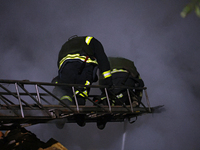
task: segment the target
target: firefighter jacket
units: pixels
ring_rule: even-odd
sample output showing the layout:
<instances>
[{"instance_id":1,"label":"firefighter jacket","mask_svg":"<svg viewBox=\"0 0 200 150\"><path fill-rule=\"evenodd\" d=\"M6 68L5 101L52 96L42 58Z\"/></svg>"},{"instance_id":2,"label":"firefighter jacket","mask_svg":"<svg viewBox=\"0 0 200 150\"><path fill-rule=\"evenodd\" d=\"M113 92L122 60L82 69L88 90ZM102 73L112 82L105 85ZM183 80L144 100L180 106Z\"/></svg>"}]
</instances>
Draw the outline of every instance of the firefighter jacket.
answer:
<instances>
[{"instance_id":1,"label":"firefighter jacket","mask_svg":"<svg viewBox=\"0 0 200 150\"><path fill-rule=\"evenodd\" d=\"M144 87L144 83L140 76L139 71L138 73L136 66L135 68L134 62L124 58L120 57L109 57L108 59L110 64L111 70L111 74L113 74L119 72L125 72L129 74L129 77L133 77L131 78L133 79L137 82L138 82L140 87Z\"/></svg>"},{"instance_id":2,"label":"firefighter jacket","mask_svg":"<svg viewBox=\"0 0 200 150\"><path fill-rule=\"evenodd\" d=\"M65 43L64 44L61 49L58 56L58 60L57 64L59 69L61 69L67 61L80 61L93 64L94 65L98 65L99 68L105 79L106 78L111 77L110 68L109 62L107 57L105 53L102 45L98 40L93 37L89 36L83 36L79 37L77 36L70 39Z\"/></svg>"},{"instance_id":3,"label":"firefighter jacket","mask_svg":"<svg viewBox=\"0 0 200 150\"><path fill-rule=\"evenodd\" d=\"M108 59L110 63L111 71L111 73L121 72L125 72L130 73L132 77L137 78L139 77L139 74L136 67L135 68L134 62L124 58L118 57L109 57Z\"/></svg>"}]
</instances>

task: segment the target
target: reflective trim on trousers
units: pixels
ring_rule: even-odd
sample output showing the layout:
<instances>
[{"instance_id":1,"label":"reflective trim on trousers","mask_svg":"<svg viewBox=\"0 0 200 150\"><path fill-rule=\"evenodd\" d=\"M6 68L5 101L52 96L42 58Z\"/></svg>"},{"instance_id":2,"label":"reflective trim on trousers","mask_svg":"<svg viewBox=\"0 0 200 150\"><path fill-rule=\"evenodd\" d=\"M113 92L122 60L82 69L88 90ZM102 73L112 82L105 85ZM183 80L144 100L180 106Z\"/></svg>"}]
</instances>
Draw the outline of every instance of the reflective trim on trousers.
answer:
<instances>
[{"instance_id":1,"label":"reflective trim on trousers","mask_svg":"<svg viewBox=\"0 0 200 150\"><path fill-rule=\"evenodd\" d=\"M88 96L88 91L87 93L86 87L83 88L85 89L81 94L80 91L77 90L75 93L77 95L78 94L82 97ZM90 85L90 83L87 79L85 85ZM83 94L82 95L82 93L83 93Z\"/></svg>"},{"instance_id":2,"label":"reflective trim on trousers","mask_svg":"<svg viewBox=\"0 0 200 150\"><path fill-rule=\"evenodd\" d=\"M72 102L72 98L69 96L65 95L61 97L60 100L70 100L68 101Z\"/></svg>"}]
</instances>

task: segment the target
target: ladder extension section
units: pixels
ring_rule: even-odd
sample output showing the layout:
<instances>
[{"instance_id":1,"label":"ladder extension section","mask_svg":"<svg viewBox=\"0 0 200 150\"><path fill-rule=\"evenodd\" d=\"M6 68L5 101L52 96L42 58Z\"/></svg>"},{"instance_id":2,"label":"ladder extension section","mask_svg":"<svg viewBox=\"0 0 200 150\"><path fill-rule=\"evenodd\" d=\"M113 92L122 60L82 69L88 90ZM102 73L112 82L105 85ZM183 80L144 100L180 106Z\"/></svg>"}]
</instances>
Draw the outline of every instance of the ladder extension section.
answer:
<instances>
[{"instance_id":1,"label":"ladder extension section","mask_svg":"<svg viewBox=\"0 0 200 150\"><path fill-rule=\"evenodd\" d=\"M142 99L146 98L147 108L141 101L140 107L135 107L131 101L131 92L135 89L128 87L124 86L112 87L115 88L119 88L126 89L130 104L128 105L123 104L119 106L111 106L108 96L108 91L106 86L93 85L89 85L65 84L56 84L44 82L33 82L26 80L0 80L0 127L7 124L33 124L50 122L57 119L65 119L66 122L73 123L75 122L74 115L79 114L85 114L86 118L86 122L96 122L97 118L101 116L107 115L111 116L110 122L121 122L125 120L123 119L136 117L144 113L152 113L153 108L150 107L150 105L146 89L146 87L140 89L144 90L145 95ZM52 92L54 88L60 86L70 86L74 94L74 98L76 105L68 105L62 101L59 97ZM78 106L77 98L75 92L77 90L81 91L82 87L90 88L90 95L86 96L84 92L80 92L86 97L86 105ZM94 97L101 95L101 89L104 89L107 99L108 105L101 105L93 101Z\"/></svg>"}]
</instances>

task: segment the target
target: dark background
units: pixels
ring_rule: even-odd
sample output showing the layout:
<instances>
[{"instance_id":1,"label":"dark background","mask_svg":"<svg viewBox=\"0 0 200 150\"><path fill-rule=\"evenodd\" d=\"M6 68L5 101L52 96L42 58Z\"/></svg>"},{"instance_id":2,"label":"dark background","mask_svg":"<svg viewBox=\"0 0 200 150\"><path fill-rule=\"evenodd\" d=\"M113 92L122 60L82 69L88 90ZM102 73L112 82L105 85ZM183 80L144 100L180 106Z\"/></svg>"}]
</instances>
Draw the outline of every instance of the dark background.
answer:
<instances>
[{"instance_id":1,"label":"dark background","mask_svg":"<svg viewBox=\"0 0 200 150\"><path fill-rule=\"evenodd\" d=\"M36 134L42 141L46 141L52 137L60 142L70 150L118 150L122 149L129 150L142 150L146 149L153 150L196 150L200 149L199 111L200 107L200 77L199 79L200 69L199 57L200 51L200 19L193 12L185 18L181 18L180 13L189 0L170 0L166 1L146 0L103 0L99 1L89 0L85 1L77 0L14 0L0 0L0 79L23 80L50 82L53 77L57 75L57 67L56 65L58 53L62 45L71 35L90 35L96 37L103 44L105 51L108 56L118 56L127 58L134 61L145 83L150 100L151 106L165 105L165 111L159 114L147 115L139 117L137 123L127 125L124 131L124 123L108 123L104 130L97 129L96 124L92 123L87 124L82 128L75 124L66 124L62 130L56 128L55 124L47 124L35 125L27 128ZM126 136L122 136L125 130Z\"/></svg>"}]
</instances>

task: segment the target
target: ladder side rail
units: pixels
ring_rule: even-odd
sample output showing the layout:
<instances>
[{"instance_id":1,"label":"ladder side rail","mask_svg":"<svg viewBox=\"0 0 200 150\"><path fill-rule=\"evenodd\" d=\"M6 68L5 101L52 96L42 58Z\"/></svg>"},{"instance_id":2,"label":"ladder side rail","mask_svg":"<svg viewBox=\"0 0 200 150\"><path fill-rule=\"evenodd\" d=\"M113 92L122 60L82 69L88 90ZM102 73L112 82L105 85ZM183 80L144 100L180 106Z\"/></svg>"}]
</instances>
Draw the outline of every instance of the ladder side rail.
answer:
<instances>
[{"instance_id":1,"label":"ladder side rail","mask_svg":"<svg viewBox=\"0 0 200 150\"><path fill-rule=\"evenodd\" d=\"M11 84L17 83L16 82L21 84L24 85L33 85L35 84L45 86L64 86L66 85L71 87L72 86L90 87L99 88L104 88L108 86L102 85L89 85L73 84L57 83L58 84L54 83L40 82L34 82L23 80L24 81L18 80L1 80L0 78L0 83L4 83ZM123 88L125 88L128 86L123 86Z\"/></svg>"},{"instance_id":2,"label":"ladder side rail","mask_svg":"<svg viewBox=\"0 0 200 150\"><path fill-rule=\"evenodd\" d=\"M15 83L15 86L18 97L19 104L22 117L23 118L24 118L24 114L21 100L19 93L19 91L17 83Z\"/></svg>"},{"instance_id":3,"label":"ladder side rail","mask_svg":"<svg viewBox=\"0 0 200 150\"><path fill-rule=\"evenodd\" d=\"M45 108L32 96L24 87L25 86L23 86L19 83L17 83L20 87L22 89L36 102L40 109L45 111L49 116L53 117L49 111Z\"/></svg>"}]
</instances>

